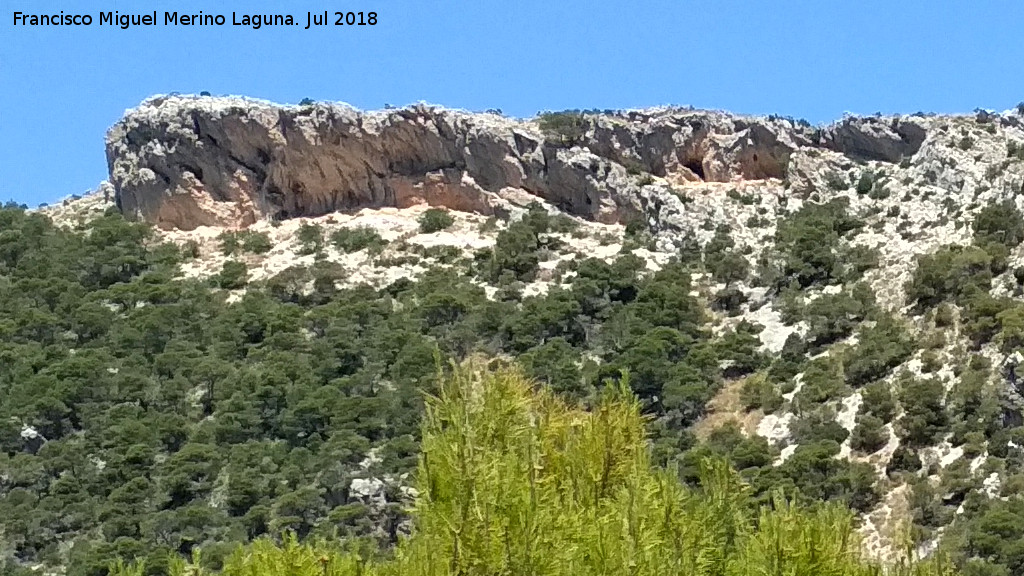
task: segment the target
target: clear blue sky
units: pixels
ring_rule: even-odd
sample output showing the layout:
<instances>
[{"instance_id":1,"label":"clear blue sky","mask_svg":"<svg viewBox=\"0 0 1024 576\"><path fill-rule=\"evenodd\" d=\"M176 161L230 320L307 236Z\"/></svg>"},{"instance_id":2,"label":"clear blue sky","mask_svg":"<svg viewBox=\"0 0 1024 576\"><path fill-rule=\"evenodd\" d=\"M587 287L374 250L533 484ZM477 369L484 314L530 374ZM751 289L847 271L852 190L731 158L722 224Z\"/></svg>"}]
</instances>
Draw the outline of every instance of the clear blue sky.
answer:
<instances>
[{"instance_id":1,"label":"clear blue sky","mask_svg":"<svg viewBox=\"0 0 1024 576\"><path fill-rule=\"evenodd\" d=\"M1024 1L927 2L922 0L801 1L673 0L614 2L599 0L474 0L470 1L372 0L277 2L258 0L144 2L139 0L74 1L0 0L0 197L32 205L91 189L106 177L103 134L123 113L149 95L166 92L241 94L294 104L303 98L346 101L362 109L424 101L474 110L497 108L517 116L530 116L542 109L639 107L663 104L694 105L756 114L779 113L824 123L848 112L968 112L978 107L1004 110L1024 99ZM13 27L13 12L56 12L77 13L166 11L220 13L292 12L304 25L286 28L203 27L181 28L158 26L125 30L101 26L37 28ZM377 26L304 29L306 11L376 10Z\"/></svg>"}]
</instances>

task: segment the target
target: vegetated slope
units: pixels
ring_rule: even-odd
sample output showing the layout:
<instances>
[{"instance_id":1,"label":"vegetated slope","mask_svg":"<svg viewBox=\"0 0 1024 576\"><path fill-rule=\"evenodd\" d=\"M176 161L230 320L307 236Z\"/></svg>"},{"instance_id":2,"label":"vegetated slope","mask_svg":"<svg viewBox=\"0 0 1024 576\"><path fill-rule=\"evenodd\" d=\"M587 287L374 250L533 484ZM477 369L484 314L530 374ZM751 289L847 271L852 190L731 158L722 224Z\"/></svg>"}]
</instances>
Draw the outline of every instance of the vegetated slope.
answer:
<instances>
[{"instance_id":1,"label":"vegetated slope","mask_svg":"<svg viewBox=\"0 0 1024 576\"><path fill-rule=\"evenodd\" d=\"M517 370L462 367L443 379L437 395L428 398L417 483L420 498L412 516L416 531L398 545L392 556L346 550L336 545L300 545L288 538L280 547L266 537L228 557L221 573L226 576L395 574L498 574L745 575L757 573L875 575L884 568L864 556L853 528L853 513L837 502L809 508L787 502L777 494L770 505L757 506L742 479L721 460L710 458L700 466L698 491L685 487L671 471L651 468L639 402L624 382L603 389L590 412L570 407L548 390L538 392ZM908 560L888 573L925 576L954 573L948 562ZM170 573L180 576L202 569L201 559L188 565L182 560L172 563ZM143 573L145 565L133 564L115 568L115 576Z\"/></svg>"},{"instance_id":2,"label":"vegetated slope","mask_svg":"<svg viewBox=\"0 0 1024 576\"><path fill-rule=\"evenodd\" d=\"M144 558L155 575L173 558L200 547L206 565L217 568L238 542L287 529L306 537L334 533L388 544L411 528L406 513L418 447L422 391L433 391L437 350L443 358L508 357L563 396L592 406L604 381L625 369L650 423L652 460L696 484L702 458L723 456L739 471L760 503L778 488L802 502L838 501L855 510L867 553L890 560L902 549L902 524L923 555L942 543L965 572L1016 573L1024 564L1016 546L1022 533L1020 401L997 372L1004 354L1019 346L1020 189L1024 179L1021 113L902 119L923 130L908 148L887 119L850 119L794 146L781 172L723 172L734 181L712 182L715 164L685 161L648 173L643 164L626 169L594 136L628 121L643 135L658 114L569 114L523 123L548 156L581 159L582 180L561 179L547 191L504 188L494 193L491 215L411 206L354 206L350 212L169 231L126 222L95 195L38 213L10 207L2 212L2 323L0 527L10 570L65 565L71 574L104 574L111 558ZM621 174L625 192L591 198L617 211L566 214L563 196L580 188L608 191L605 175ZM727 150L741 150L765 135L731 121ZM445 196L418 195L414 200L445 207ZM765 119L761 124L799 126L786 119Z\"/></svg>"}]
</instances>

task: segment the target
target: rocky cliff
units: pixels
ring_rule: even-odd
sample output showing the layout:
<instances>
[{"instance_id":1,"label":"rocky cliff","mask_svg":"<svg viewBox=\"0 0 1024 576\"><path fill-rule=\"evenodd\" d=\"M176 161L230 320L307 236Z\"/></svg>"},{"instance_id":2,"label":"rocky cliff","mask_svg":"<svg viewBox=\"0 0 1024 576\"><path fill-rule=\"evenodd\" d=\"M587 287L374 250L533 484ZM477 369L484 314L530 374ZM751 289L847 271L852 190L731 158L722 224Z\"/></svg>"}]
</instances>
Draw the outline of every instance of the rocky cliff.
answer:
<instances>
[{"instance_id":1,"label":"rocky cliff","mask_svg":"<svg viewBox=\"0 0 1024 576\"><path fill-rule=\"evenodd\" d=\"M583 114L578 134L569 141L555 130L543 130L539 121L511 119L497 114L476 114L423 105L365 113L344 105L323 103L300 106L280 106L247 98L154 97L131 111L108 132L106 148L109 170L119 207L127 214L167 228L191 229L201 225L248 225L260 219L312 216L367 207L403 207L420 202L487 214L501 209L505 196L525 193L539 197L572 214L602 222L626 221L645 211L675 183L799 178L803 159L825 149L851 159L895 163L917 154L935 121L925 117L847 118L821 130L784 118L758 118L676 108Z\"/></svg>"}]
</instances>

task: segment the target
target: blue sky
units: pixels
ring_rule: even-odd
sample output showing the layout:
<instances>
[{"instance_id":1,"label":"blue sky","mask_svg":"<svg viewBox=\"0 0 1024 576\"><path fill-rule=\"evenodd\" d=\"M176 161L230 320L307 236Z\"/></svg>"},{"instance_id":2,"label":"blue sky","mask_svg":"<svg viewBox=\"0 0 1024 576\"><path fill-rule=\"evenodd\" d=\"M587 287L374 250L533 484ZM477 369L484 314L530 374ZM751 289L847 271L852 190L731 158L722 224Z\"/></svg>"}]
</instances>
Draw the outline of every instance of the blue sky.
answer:
<instances>
[{"instance_id":1,"label":"blue sky","mask_svg":"<svg viewBox=\"0 0 1024 576\"><path fill-rule=\"evenodd\" d=\"M824 123L848 113L968 112L978 107L1004 110L1024 99L1024 1L934 2L918 0L802 1L673 0L640 2L561 0L475 1L375 0L276 2L257 0L145 2L138 0L75 1L7 0L0 2L0 198L34 205L93 188L106 176L103 134L123 113L149 95L166 92L240 94L293 104L304 98L345 101L364 109L424 101L474 110L496 108L520 117L546 109L639 107L663 104L693 105L756 114L778 113ZM101 26L34 28L12 26L14 11L84 13L166 11L218 13L292 13L304 23L306 11L376 10L379 21L374 27L276 28L153 26L126 30Z\"/></svg>"}]
</instances>

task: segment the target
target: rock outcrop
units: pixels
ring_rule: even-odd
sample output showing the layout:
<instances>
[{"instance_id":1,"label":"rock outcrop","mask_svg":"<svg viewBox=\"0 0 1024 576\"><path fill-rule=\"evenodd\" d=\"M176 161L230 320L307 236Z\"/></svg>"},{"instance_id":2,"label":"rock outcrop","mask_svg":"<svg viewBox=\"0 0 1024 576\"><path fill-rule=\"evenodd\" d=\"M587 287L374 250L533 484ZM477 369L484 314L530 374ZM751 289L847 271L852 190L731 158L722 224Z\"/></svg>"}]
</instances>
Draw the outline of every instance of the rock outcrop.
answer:
<instances>
[{"instance_id":1,"label":"rock outcrop","mask_svg":"<svg viewBox=\"0 0 1024 576\"><path fill-rule=\"evenodd\" d=\"M108 132L106 152L117 204L125 214L168 228L191 229L203 225L247 226L258 220L321 215L336 211L424 203L486 214L503 210L509 193L535 195L570 213L601 222L623 222L646 210L639 200L652 175L673 182L784 179L789 175L792 154L804 149L827 148L852 157L896 162L917 152L927 132L927 118L847 118L821 131L788 119L743 117L721 112L671 108L584 115L584 133L570 148L556 135L543 131L538 122L422 105L366 113L342 104L320 103L301 106L281 106L252 99L172 96L151 98L129 113Z\"/></svg>"},{"instance_id":2,"label":"rock outcrop","mask_svg":"<svg viewBox=\"0 0 1024 576\"><path fill-rule=\"evenodd\" d=\"M822 134L822 144L831 149L856 159L896 162L912 157L919 149L927 136L926 120L918 117L893 117L889 118L875 117L858 118L854 117L847 117L824 130Z\"/></svg>"}]
</instances>

